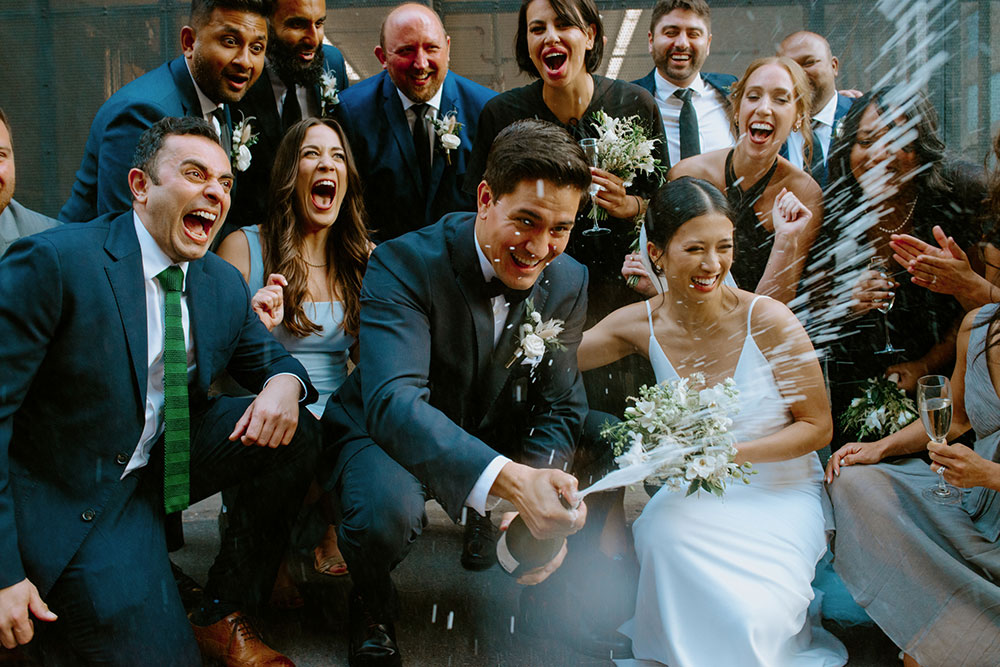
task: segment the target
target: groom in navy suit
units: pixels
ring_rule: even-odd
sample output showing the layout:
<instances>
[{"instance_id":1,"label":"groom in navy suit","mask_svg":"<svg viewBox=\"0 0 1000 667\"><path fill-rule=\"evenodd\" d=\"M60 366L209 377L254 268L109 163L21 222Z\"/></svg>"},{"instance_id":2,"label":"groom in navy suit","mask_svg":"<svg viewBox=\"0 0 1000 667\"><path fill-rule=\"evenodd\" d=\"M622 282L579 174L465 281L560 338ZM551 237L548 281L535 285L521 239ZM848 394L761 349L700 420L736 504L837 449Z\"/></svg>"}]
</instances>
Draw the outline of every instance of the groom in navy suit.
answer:
<instances>
[{"instance_id":1,"label":"groom in navy suit","mask_svg":"<svg viewBox=\"0 0 1000 667\"><path fill-rule=\"evenodd\" d=\"M422 4L404 4L392 10L383 23L375 53L384 71L357 84L341 94L336 116L345 129L365 191L365 201L370 225L377 240L384 241L432 223L448 212L476 210L474 198L462 191L468 157L474 141L480 112L494 92L449 70L450 40L437 13ZM456 131L457 146L448 147L450 141L435 130L434 120L442 121L452 116L463 126Z\"/></svg>"},{"instance_id":2,"label":"groom in navy suit","mask_svg":"<svg viewBox=\"0 0 1000 667\"><path fill-rule=\"evenodd\" d=\"M261 74L267 43L266 0L192 0L189 21L179 32L183 55L132 81L117 91L100 107L93 121L70 197L57 217L64 222L90 221L100 215L124 212L132 206L128 185L129 162L140 134L161 118L189 116L202 117L213 125L228 153L231 143L232 121L228 105L240 100Z\"/></svg>"},{"instance_id":3,"label":"groom in navy suit","mask_svg":"<svg viewBox=\"0 0 1000 667\"><path fill-rule=\"evenodd\" d=\"M356 588L351 603L350 665L399 665L400 657L392 626L396 595L389 575L421 531L425 500L434 496L452 517L485 512L494 497L510 499L537 538L562 537L581 528L587 511L574 515L558 501L576 491L576 479L563 471L573 466L588 404L575 359L586 313L586 268L563 253L591 176L582 150L564 129L542 121L528 120L509 125L495 140L477 196L478 213L453 213L432 225L377 246L371 256L362 291L359 367L330 400L322 419L325 443L336 458L328 482L338 495L343 512L338 539ZM530 354L522 338L522 323L563 319L562 348L548 344ZM553 562L524 576L525 583L536 583L560 566L562 553Z\"/></svg>"},{"instance_id":4,"label":"groom in navy suit","mask_svg":"<svg viewBox=\"0 0 1000 667\"><path fill-rule=\"evenodd\" d=\"M302 118L332 116L340 95L349 86L344 58L337 48L323 43L327 11L325 0L275 0L270 18L267 63L263 73L244 98L234 105L234 123L246 117L258 141L250 148L252 159L248 168L239 175L239 185L234 191L232 210L220 239L237 227L263 223L270 186L270 172L279 143L289 127Z\"/></svg>"},{"instance_id":5,"label":"groom in navy suit","mask_svg":"<svg viewBox=\"0 0 1000 667\"><path fill-rule=\"evenodd\" d=\"M265 646L239 610L266 600L314 467L318 430L304 405L317 397L304 370L265 329L251 308L247 285L231 266L206 251L228 210L233 174L215 131L201 118L166 118L141 135L128 181L134 199L132 212L42 232L15 242L0 263L0 524L0 643L7 648L29 643L39 630L45 663L200 665L198 644L207 655L230 664L291 665L290 661ZM176 482L195 501L242 481L221 549L209 573L205 604L187 621L171 572L164 541L164 428L185 434L184 419L189 420L189 479ZM209 384L225 369L257 398L208 397ZM187 367L187 402L172 400L179 363ZM183 352L165 361L166 351ZM47 623L33 626L31 616Z\"/></svg>"}]
</instances>

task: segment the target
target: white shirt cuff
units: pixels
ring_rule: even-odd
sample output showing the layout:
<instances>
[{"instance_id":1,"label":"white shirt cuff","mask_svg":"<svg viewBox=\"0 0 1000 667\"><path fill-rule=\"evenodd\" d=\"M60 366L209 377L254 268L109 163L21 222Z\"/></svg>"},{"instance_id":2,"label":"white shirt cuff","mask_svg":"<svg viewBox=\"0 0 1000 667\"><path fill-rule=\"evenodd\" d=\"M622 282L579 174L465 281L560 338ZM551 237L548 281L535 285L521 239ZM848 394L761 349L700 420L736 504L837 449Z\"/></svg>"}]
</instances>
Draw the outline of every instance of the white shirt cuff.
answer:
<instances>
[{"instance_id":1,"label":"white shirt cuff","mask_svg":"<svg viewBox=\"0 0 1000 667\"><path fill-rule=\"evenodd\" d=\"M271 377L266 380L264 387L266 388L267 384L272 380L277 377L282 376L290 376L294 378L299 381L301 388L301 393L299 401L301 403L306 397L308 392L304 383L302 379L298 376L293 373L284 372L282 373L278 373Z\"/></svg>"},{"instance_id":2,"label":"white shirt cuff","mask_svg":"<svg viewBox=\"0 0 1000 667\"><path fill-rule=\"evenodd\" d=\"M503 467L512 460L507 457L499 454L488 465L480 476L466 499L464 504L483 516L488 509L496 506L500 499L489 495L490 490Z\"/></svg>"}]
</instances>

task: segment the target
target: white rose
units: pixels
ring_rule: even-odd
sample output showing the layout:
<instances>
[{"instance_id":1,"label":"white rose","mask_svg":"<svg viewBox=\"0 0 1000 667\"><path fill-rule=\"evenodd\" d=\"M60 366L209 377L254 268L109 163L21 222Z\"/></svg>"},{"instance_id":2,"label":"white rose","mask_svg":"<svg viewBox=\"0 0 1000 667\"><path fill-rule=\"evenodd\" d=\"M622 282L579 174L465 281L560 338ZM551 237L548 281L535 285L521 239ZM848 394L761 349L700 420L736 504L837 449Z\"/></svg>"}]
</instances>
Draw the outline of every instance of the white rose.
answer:
<instances>
[{"instance_id":1,"label":"white rose","mask_svg":"<svg viewBox=\"0 0 1000 667\"><path fill-rule=\"evenodd\" d=\"M522 341L522 348L526 357L529 358L540 358L545 353L545 345L543 339L534 334L528 334Z\"/></svg>"},{"instance_id":2,"label":"white rose","mask_svg":"<svg viewBox=\"0 0 1000 667\"><path fill-rule=\"evenodd\" d=\"M441 145L447 150L452 150L457 149L461 145L461 141L460 137L454 134L445 134L440 137Z\"/></svg>"},{"instance_id":3,"label":"white rose","mask_svg":"<svg viewBox=\"0 0 1000 667\"><path fill-rule=\"evenodd\" d=\"M535 322L537 324L541 324L542 320L540 314L537 312L532 312L530 315L531 320Z\"/></svg>"},{"instance_id":4,"label":"white rose","mask_svg":"<svg viewBox=\"0 0 1000 667\"><path fill-rule=\"evenodd\" d=\"M238 150L238 153L236 159L236 167L238 171L245 171L250 166L252 157L249 149L246 145L241 145Z\"/></svg>"}]
</instances>

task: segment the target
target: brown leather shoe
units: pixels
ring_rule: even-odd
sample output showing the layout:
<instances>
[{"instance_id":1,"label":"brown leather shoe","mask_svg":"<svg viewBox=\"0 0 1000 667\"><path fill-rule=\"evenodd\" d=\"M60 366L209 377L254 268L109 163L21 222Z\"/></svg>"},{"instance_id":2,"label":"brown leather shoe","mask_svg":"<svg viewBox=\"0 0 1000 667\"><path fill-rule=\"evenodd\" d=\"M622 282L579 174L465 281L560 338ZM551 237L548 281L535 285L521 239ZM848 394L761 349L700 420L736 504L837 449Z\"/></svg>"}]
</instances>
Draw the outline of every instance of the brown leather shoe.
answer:
<instances>
[{"instance_id":1,"label":"brown leather shoe","mask_svg":"<svg viewBox=\"0 0 1000 667\"><path fill-rule=\"evenodd\" d=\"M193 632L200 649L204 656L214 659L229 667L294 667L294 662L271 648L265 643L251 623L248 617L237 611L211 625L205 626L192 625Z\"/></svg>"}]
</instances>

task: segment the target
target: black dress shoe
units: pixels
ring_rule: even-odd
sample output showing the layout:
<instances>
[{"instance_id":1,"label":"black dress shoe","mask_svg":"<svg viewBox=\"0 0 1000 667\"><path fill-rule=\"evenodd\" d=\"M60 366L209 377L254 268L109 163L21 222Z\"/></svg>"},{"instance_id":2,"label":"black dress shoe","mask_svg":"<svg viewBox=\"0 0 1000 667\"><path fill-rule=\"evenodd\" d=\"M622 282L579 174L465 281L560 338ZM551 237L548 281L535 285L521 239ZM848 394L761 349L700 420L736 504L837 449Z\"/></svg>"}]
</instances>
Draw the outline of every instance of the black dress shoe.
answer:
<instances>
[{"instance_id":1,"label":"black dress shoe","mask_svg":"<svg viewBox=\"0 0 1000 667\"><path fill-rule=\"evenodd\" d=\"M461 564L466 570L479 571L490 568L496 561L496 531L489 517L489 511L485 517L470 509L466 513L466 521L464 532L463 550L461 556Z\"/></svg>"},{"instance_id":2,"label":"black dress shoe","mask_svg":"<svg viewBox=\"0 0 1000 667\"><path fill-rule=\"evenodd\" d=\"M392 623L385 619L377 619L368 611L361 597L353 591L350 597L349 619L350 627L349 652L349 667L401 667L402 663L399 650L395 640L395 631Z\"/></svg>"},{"instance_id":3,"label":"black dress shoe","mask_svg":"<svg viewBox=\"0 0 1000 667\"><path fill-rule=\"evenodd\" d=\"M202 604L204 597L204 592L200 584L181 570L177 565L170 561L171 569L185 612L190 615L193 612Z\"/></svg>"}]
</instances>

